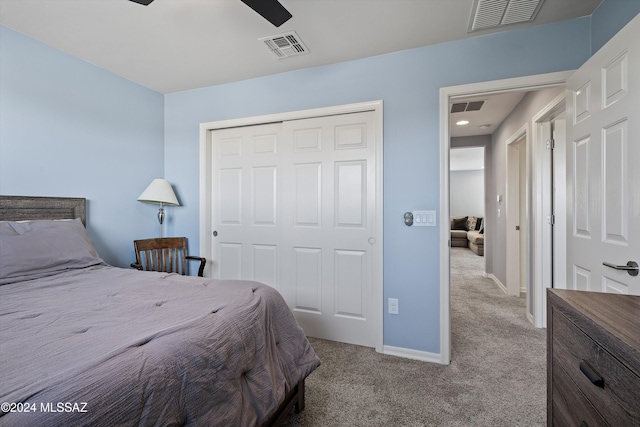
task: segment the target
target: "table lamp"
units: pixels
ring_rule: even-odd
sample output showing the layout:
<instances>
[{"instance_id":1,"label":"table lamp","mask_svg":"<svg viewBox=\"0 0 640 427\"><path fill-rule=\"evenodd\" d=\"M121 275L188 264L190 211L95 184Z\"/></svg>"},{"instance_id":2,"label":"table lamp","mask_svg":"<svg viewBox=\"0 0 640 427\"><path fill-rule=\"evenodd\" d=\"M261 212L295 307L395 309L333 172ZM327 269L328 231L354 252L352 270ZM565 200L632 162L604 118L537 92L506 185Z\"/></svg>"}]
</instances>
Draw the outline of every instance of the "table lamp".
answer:
<instances>
[{"instance_id":1,"label":"table lamp","mask_svg":"<svg viewBox=\"0 0 640 427\"><path fill-rule=\"evenodd\" d=\"M160 237L163 237L162 226L165 216L163 206L166 205L179 206L179 203L170 184L167 180L158 178L153 180L151 183L138 198L137 200L142 202L158 204L160 205L157 217L160 224Z\"/></svg>"}]
</instances>

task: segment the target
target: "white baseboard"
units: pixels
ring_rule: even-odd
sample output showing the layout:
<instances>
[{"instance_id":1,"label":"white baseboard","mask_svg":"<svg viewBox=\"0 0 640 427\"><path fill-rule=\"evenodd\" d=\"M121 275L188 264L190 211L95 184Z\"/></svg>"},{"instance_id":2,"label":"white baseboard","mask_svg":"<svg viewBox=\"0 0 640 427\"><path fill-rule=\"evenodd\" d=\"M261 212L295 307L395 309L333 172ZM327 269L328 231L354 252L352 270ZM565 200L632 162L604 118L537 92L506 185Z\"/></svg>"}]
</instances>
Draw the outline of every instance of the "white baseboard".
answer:
<instances>
[{"instance_id":1,"label":"white baseboard","mask_svg":"<svg viewBox=\"0 0 640 427\"><path fill-rule=\"evenodd\" d=\"M491 274L486 274L486 277L494 281L502 291L506 294L507 294L507 290L505 285L501 283L501 282L495 275Z\"/></svg>"},{"instance_id":2,"label":"white baseboard","mask_svg":"<svg viewBox=\"0 0 640 427\"><path fill-rule=\"evenodd\" d=\"M440 353L435 353L420 351L416 350L385 345L383 348L383 354L395 356L410 359L434 363L443 364L449 364L447 363L442 362Z\"/></svg>"}]
</instances>

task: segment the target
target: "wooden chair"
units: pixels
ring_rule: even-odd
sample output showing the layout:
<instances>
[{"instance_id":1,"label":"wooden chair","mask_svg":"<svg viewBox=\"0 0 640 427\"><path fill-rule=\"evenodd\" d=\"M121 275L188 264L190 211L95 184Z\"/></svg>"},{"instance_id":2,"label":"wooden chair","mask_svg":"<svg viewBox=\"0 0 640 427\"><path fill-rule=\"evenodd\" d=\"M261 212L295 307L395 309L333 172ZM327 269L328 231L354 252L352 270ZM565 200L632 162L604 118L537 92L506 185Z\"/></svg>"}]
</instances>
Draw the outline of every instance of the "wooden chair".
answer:
<instances>
[{"instance_id":1,"label":"wooden chair","mask_svg":"<svg viewBox=\"0 0 640 427\"><path fill-rule=\"evenodd\" d=\"M198 276L203 277L203 273L206 262L205 258L190 256L187 255L187 239L184 237L173 237L169 238L156 238L140 240L135 240L134 245L136 258L136 262L130 266L139 270L177 273L183 275L187 275L187 260L195 260L200 261Z\"/></svg>"}]
</instances>

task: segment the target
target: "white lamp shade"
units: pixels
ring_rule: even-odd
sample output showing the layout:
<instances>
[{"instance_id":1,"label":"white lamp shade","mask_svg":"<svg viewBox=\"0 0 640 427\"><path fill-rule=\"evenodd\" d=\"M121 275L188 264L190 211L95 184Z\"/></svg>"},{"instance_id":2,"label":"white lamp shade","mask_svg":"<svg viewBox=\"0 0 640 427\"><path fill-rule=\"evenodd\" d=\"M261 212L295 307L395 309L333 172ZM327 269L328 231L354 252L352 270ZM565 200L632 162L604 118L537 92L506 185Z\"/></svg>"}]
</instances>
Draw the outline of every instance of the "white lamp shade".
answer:
<instances>
[{"instance_id":1,"label":"white lamp shade","mask_svg":"<svg viewBox=\"0 0 640 427\"><path fill-rule=\"evenodd\" d=\"M164 179L154 179L151 183L137 199L139 201L150 203L179 206L179 203L169 182Z\"/></svg>"}]
</instances>

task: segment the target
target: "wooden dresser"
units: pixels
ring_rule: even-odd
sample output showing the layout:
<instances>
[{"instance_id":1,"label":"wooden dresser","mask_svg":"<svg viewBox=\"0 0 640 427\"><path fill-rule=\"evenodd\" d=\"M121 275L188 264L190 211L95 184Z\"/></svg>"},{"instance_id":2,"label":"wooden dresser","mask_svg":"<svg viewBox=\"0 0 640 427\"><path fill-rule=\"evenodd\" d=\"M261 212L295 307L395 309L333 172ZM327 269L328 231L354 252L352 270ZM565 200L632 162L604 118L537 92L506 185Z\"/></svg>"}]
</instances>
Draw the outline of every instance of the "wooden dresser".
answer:
<instances>
[{"instance_id":1,"label":"wooden dresser","mask_svg":"<svg viewBox=\"0 0 640 427\"><path fill-rule=\"evenodd\" d=\"M547 406L548 426L611 426L615 427L630 426L640 426L640 296L634 296L589 292L549 289L547 293L547 349L548 355Z\"/></svg>"}]
</instances>

